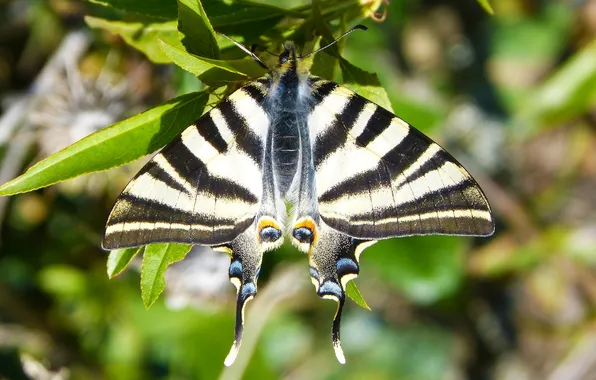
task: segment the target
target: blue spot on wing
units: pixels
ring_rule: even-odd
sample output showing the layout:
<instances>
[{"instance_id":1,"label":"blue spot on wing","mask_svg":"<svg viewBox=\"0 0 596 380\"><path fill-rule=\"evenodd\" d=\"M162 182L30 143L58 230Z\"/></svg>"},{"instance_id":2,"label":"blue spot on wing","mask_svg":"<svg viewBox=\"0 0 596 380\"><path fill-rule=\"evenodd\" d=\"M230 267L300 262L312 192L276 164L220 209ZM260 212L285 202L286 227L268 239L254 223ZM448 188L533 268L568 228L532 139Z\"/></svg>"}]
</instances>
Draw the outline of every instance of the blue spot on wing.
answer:
<instances>
[{"instance_id":1,"label":"blue spot on wing","mask_svg":"<svg viewBox=\"0 0 596 380\"><path fill-rule=\"evenodd\" d=\"M242 279L242 273L243 269L242 264L239 260L235 260L230 264L229 271L229 277L234 277L240 279Z\"/></svg>"},{"instance_id":2,"label":"blue spot on wing","mask_svg":"<svg viewBox=\"0 0 596 380\"><path fill-rule=\"evenodd\" d=\"M348 258L343 258L339 260L338 260L336 265L337 267L337 271L338 275L340 278L347 274L358 274L359 272L359 268L357 264L352 260Z\"/></svg>"},{"instance_id":3,"label":"blue spot on wing","mask_svg":"<svg viewBox=\"0 0 596 380\"><path fill-rule=\"evenodd\" d=\"M340 299L344 298L343 297L343 290L340 286L340 285L335 282L331 281L326 281L319 287L318 294L320 296L327 295L331 295L335 296Z\"/></svg>"}]
</instances>

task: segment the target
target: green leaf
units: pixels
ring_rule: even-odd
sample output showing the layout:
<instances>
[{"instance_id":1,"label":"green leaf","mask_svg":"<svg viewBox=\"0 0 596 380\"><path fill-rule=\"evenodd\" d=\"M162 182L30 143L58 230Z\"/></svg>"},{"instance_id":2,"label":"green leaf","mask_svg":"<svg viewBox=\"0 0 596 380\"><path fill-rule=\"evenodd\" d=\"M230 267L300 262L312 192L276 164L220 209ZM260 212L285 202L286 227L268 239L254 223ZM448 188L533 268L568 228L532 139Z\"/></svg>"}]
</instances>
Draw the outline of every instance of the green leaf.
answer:
<instances>
[{"instance_id":1,"label":"green leaf","mask_svg":"<svg viewBox=\"0 0 596 380\"><path fill-rule=\"evenodd\" d=\"M246 1L239 1L229 2L209 0L203 2L204 9L210 20L212 25L218 32L230 35L240 35L246 38L251 37L257 37L271 29L285 16L301 17L301 13L283 9L278 7Z\"/></svg>"},{"instance_id":2,"label":"green leaf","mask_svg":"<svg viewBox=\"0 0 596 380\"><path fill-rule=\"evenodd\" d=\"M286 15L290 15L294 17L300 17L302 13L264 4L247 1L201 0L205 12L209 17L214 28L223 33L243 35L247 33L257 37L264 31L272 27ZM95 3L114 8L127 12L139 14L167 20L176 20L179 14L176 0L89 0ZM250 25L254 28L246 28Z\"/></svg>"},{"instance_id":3,"label":"green leaf","mask_svg":"<svg viewBox=\"0 0 596 380\"><path fill-rule=\"evenodd\" d=\"M111 7L128 12L146 15L171 20L177 18L177 13L176 0L141 0L143 1L135 0L90 0L90 2Z\"/></svg>"},{"instance_id":4,"label":"green leaf","mask_svg":"<svg viewBox=\"0 0 596 380\"><path fill-rule=\"evenodd\" d=\"M313 59L313 63L311 69L311 74L327 79L331 80L335 80L336 73L338 66L338 60L337 58L322 51L316 54Z\"/></svg>"},{"instance_id":5,"label":"green leaf","mask_svg":"<svg viewBox=\"0 0 596 380\"><path fill-rule=\"evenodd\" d=\"M335 80L335 73L338 66L340 55L338 45L333 45L328 48L330 52L322 51L316 54L313 60L313 64L310 71L314 74L330 80ZM312 6L312 21L315 29L321 36L319 44L315 49L330 43L335 39L329 27L327 21L322 17L319 1L313 1Z\"/></svg>"},{"instance_id":6,"label":"green leaf","mask_svg":"<svg viewBox=\"0 0 596 380\"><path fill-rule=\"evenodd\" d=\"M250 77L259 76L263 74L264 70L251 60L247 59L231 61L217 60L211 59L190 54L165 42L160 41L160 45L163 51L172 61L183 69L192 73L207 85L216 87L241 80L246 80Z\"/></svg>"},{"instance_id":7,"label":"green leaf","mask_svg":"<svg viewBox=\"0 0 596 380\"><path fill-rule=\"evenodd\" d=\"M160 40L159 43L162 50L173 62L182 68L198 76L202 75L207 71L214 68L220 69L226 71L230 74L235 74L245 78L246 75L238 71L230 65L226 61L207 58L189 53L180 48L173 46L165 41Z\"/></svg>"},{"instance_id":8,"label":"green leaf","mask_svg":"<svg viewBox=\"0 0 596 380\"><path fill-rule=\"evenodd\" d=\"M492 15L494 15L494 11L491 6L488 0L478 0L479 4L484 8L486 12Z\"/></svg>"},{"instance_id":9,"label":"green leaf","mask_svg":"<svg viewBox=\"0 0 596 380\"><path fill-rule=\"evenodd\" d=\"M399 290L407 297L414 302L425 305L435 302L454 293L460 285L464 274L464 264L462 257L465 239L451 236L423 236L384 240L367 249L365 258L368 268L376 268L380 278Z\"/></svg>"},{"instance_id":10,"label":"green leaf","mask_svg":"<svg viewBox=\"0 0 596 380\"><path fill-rule=\"evenodd\" d=\"M108 257L107 264L107 273L110 279L116 276L122 272L128 265L133 258L140 252L143 247L135 247L133 248L119 249L111 251Z\"/></svg>"},{"instance_id":11,"label":"green leaf","mask_svg":"<svg viewBox=\"0 0 596 380\"><path fill-rule=\"evenodd\" d=\"M388 95L382 86L376 74L369 73L357 67L341 57L339 44L334 44L324 51L330 55L336 57L339 61L339 65L342 71L343 81L346 86L357 93L393 113L393 110ZM322 15L320 7L320 1L313 1L313 20L316 30L322 37L321 46L331 42L335 39L327 23ZM329 64L335 65L335 62L327 60ZM334 73L331 70L328 75ZM327 79L333 80L333 77Z\"/></svg>"},{"instance_id":12,"label":"green leaf","mask_svg":"<svg viewBox=\"0 0 596 380\"><path fill-rule=\"evenodd\" d=\"M343 58L340 61L340 67L342 71L344 83L347 87L371 101L393 113L394 113L390 100L385 90L381 85L377 75L372 73L367 72L353 65Z\"/></svg>"},{"instance_id":13,"label":"green leaf","mask_svg":"<svg viewBox=\"0 0 596 380\"><path fill-rule=\"evenodd\" d=\"M180 133L189 125L201 116L209 97L204 91L180 96L156 107L99 131L82 139L59 152L52 155L33 166L22 175L0 186L0 195L10 195L30 191L44 187L87 173L104 170L124 164L153 152L162 147Z\"/></svg>"},{"instance_id":14,"label":"green leaf","mask_svg":"<svg viewBox=\"0 0 596 380\"><path fill-rule=\"evenodd\" d=\"M162 64L172 62L161 50L156 42L158 39L169 42L169 44L179 46L180 44L177 26L177 21L158 21L154 19L139 19L131 21L114 21L90 16L86 16L85 20L89 27L103 29L120 36L130 45L141 51L153 62Z\"/></svg>"},{"instance_id":15,"label":"green leaf","mask_svg":"<svg viewBox=\"0 0 596 380\"><path fill-rule=\"evenodd\" d=\"M231 2L209 0L203 2L205 10L214 26L224 28L229 26L255 22L266 22L276 17L289 15L296 16L300 16L300 13L278 7L260 3L242 0Z\"/></svg>"},{"instance_id":16,"label":"green leaf","mask_svg":"<svg viewBox=\"0 0 596 380\"><path fill-rule=\"evenodd\" d=\"M202 5L199 0L178 0L178 15L179 19L178 28L181 37L180 39L187 51L193 54L210 58L219 58L220 53L215 37L215 33Z\"/></svg>"},{"instance_id":17,"label":"green leaf","mask_svg":"<svg viewBox=\"0 0 596 380\"><path fill-rule=\"evenodd\" d=\"M85 271L75 267L67 265L47 265L42 268L38 275L38 280L42 289L47 292L63 298L84 297L89 285L89 280Z\"/></svg>"},{"instance_id":18,"label":"green leaf","mask_svg":"<svg viewBox=\"0 0 596 380\"><path fill-rule=\"evenodd\" d=\"M192 247L191 245L177 244L154 244L146 246L144 253L141 274L141 291L143 302L148 310L158 298L165 288L164 274L168 266L183 259Z\"/></svg>"},{"instance_id":19,"label":"green leaf","mask_svg":"<svg viewBox=\"0 0 596 380\"><path fill-rule=\"evenodd\" d=\"M352 280L347 283L346 290L346 295L350 298L357 304L361 307L370 311L371 310L361 293L354 280Z\"/></svg>"},{"instance_id":20,"label":"green leaf","mask_svg":"<svg viewBox=\"0 0 596 380\"><path fill-rule=\"evenodd\" d=\"M329 24L322 14L321 5L321 0L314 0L312 3L312 21L314 25L316 32L321 36L321 40L320 45L323 46L333 42L335 38L329 26ZM341 56L341 50L339 44L334 44L327 48L326 51L328 54L333 56L339 59Z\"/></svg>"},{"instance_id":21,"label":"green leaf","mask_svg":"<svg viewBox=\"0 0 596 380\"><path fill-rule=\"evenodd\" d=\"M247 79L247 75L237 70L226 61L201 57L187 52L163 41L159 41L161 48L166 55L177 65L200 78L200 77L212 70L219 71L225 80L226 78L229 83L237 80Z\"/></svg>"},{"instance_id":22,"label":"green leaf","mask_svg":"<svg viewBox=\"0 0 596 380\"><path fill-rule=\"evenodd\" d=\"M593 109L596 105L596 41L593 41L576 53L565 63L535 91L533 95L528 97L528 101L523 109L520 124L525 124L530 121L529 125L540 123L551 125L569 120Z\"/></svg>"}]
</instances>

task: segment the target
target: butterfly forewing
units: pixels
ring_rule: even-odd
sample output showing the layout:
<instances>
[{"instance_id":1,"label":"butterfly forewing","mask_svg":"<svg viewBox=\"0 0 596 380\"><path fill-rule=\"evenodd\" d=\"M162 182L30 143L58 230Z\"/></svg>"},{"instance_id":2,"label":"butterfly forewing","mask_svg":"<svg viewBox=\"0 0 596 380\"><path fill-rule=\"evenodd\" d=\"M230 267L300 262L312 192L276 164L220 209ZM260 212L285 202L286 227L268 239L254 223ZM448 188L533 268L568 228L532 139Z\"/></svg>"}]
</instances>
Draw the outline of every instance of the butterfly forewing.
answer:
<instances>
[{"instance_id":1,"label":"butterfly forewing","mask_svg":"<svg viewBox=\"0 0 596 380\"><path fill-rule=\"evenodd\" d=\"M314 104L309 120L309 129L312 135L318 202L320 216L329 226L354 237L365 239L379 239L391 237L424 234L486 235L493 233L494 226L488 202L476 182L456 160L430 139L391 113L347 89L331 82L318 83L313 92L318 101Z\"/></svg>"},{"instance_id":2,"label":"butterfly forewing","mask_svg":"<svg viewBox=\"0 0 596 380\"><path fill-rule=\"evenodd\" d=\"M264 146L263 136L269 127L269 118L261 106L264 97L262 82L257 80L238 90L188 128L150 161L128 185L117 200L107 223L103 247L109 249L137 246L158 242L194 243L212 245L229 242L249 227L253 221L258 210L262 195L262 162Z\"/></svg>"}]
</instances>

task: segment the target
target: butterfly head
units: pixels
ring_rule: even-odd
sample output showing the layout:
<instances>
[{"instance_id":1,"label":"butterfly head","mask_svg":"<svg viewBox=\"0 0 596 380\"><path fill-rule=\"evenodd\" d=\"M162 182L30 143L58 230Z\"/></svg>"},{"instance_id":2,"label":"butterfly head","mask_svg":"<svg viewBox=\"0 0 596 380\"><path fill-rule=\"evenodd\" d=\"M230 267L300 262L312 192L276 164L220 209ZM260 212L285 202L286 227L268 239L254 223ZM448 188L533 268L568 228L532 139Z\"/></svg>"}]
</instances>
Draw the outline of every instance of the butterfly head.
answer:
<instances>
[{"instance_id":1,"label":"butterfly head","mask_svg":"<svg viewBox=\"0 0 596 380\"><path fill-rule=\"evenodd\" d=\"M296 64L297 59L296 50L296 46L292 41L288 41L284 43L283 49L284 48L283 52L279 56L279 65L282 66L287 66L285 65L291 66Z\"/></svg>"},{"instance_id":2,"label":"butterfly head","mask_svg":"<svg viewBox=\"0 0 596 380\"><path fill-rule=\"evenodd\" d=\"M297 79L303 74L308 74L308 65L302 63L302 57L298 55L296 46L291 40L284 43L282 52L279 56L277 66L274 72L278 73L280 78L286 76L286 80Z\"/></svg>"},{"instance_id":3,"label":"butterfly head","mask_svg":"<svg viewBox=\"0 0 596 380\"><path fill-rule=\"evenodd\" d=\"M308 69L305 64L300 64L304 59L320 51L325 49L334 44L339 40L356 30L368 30L364 25L357 25L344 33L336 39L324 46L320 47L320 48L305 55L299 56L296 53L296 47L294 43L288 40L283 46L283 52L279 55L278 70L282 76L286 73L307 73Z\"/></svg>"}]
</instances>

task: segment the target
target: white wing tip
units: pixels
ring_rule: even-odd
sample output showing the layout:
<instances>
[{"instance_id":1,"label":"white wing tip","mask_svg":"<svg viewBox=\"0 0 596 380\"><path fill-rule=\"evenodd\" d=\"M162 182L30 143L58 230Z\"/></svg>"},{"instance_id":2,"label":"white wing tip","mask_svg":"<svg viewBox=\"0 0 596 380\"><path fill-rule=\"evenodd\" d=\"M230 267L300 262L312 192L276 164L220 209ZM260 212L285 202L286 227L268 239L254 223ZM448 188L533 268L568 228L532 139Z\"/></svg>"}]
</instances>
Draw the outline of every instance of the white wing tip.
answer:
<instances>
[{"instance_id":1,"label":"white wing tip","mask_svg":"<svg viewBox=\"0 0 596 380\"><path fill-rule=\"evenodd\" d=\"M235 341L233 345L231 348L229 353L225 359L224 364L224 365L228 367L232 365L234 362L236 358L239 351L239 345L237 345Z\"/></svg>"},{"instance_id":2,"label":"white wing tip","mask_svg":"<svg viewBox=\"0 0 596 380\"><path fill-rule=\"evenodd\" d=\"M340 364L345 364L346 362L346 360L342 349L339 341L335 341L337 342L333 342L334 352L335 350L335 355L337 359Z\"/></svg>"}]
</instances>

